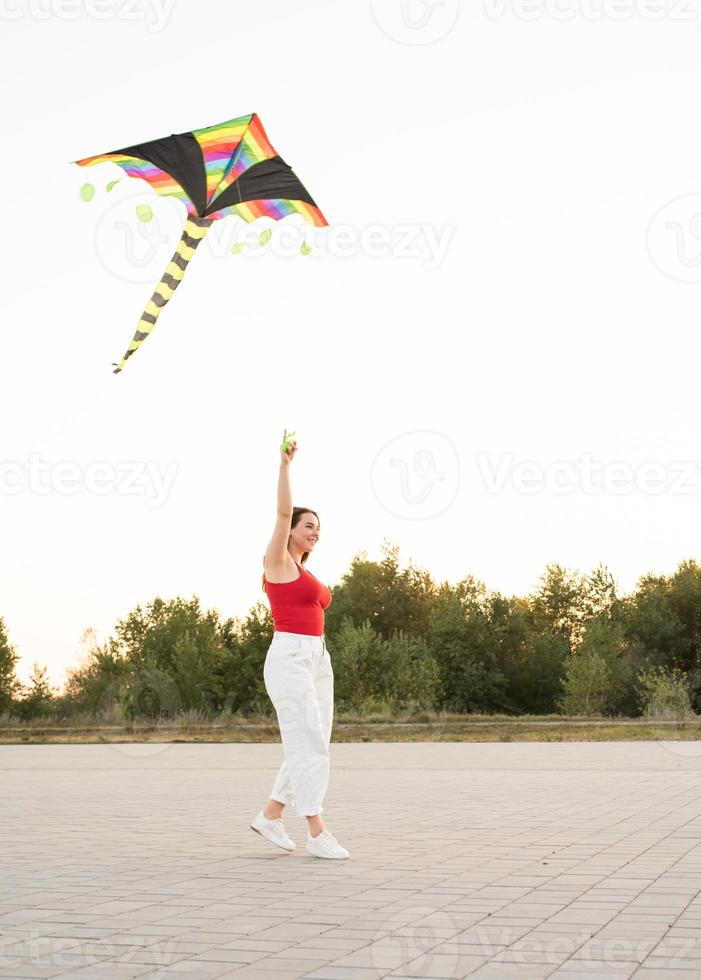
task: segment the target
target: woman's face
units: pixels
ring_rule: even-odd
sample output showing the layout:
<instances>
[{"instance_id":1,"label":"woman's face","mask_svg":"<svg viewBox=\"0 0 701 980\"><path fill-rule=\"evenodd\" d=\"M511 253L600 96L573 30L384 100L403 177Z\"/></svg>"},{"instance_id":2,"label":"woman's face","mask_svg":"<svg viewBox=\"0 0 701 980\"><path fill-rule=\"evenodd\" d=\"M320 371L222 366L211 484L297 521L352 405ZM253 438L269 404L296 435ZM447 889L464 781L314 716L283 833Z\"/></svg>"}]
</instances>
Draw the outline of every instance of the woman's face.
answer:
<instances>
[{"instance_id":1,"label":"woman's face","mask_svg":"<svg viewBox=\"0 0 701 980\"><path fill-rule=\"evenodd\" d=\"M320 534L320 525L318 520L314 514L310 512L304 512L301 516L295 527L291 529L290 536L291 541L304 552L312 552Z\"/></svg>"}]
</instances>

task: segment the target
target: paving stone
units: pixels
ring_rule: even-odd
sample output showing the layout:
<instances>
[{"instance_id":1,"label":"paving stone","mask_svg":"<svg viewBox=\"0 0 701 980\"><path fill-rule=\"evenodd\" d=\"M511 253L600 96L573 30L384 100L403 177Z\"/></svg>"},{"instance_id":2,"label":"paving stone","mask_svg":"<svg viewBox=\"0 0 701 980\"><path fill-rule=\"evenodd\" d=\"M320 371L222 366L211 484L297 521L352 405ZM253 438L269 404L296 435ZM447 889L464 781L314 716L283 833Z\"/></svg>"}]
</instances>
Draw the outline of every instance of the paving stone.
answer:
<instances>
[{"instance_id":1,"label":"paving stone","mask_svg":"<svg viewBox=\"0 0 701 980\"><path fill-rule=\"evenodd\" d=\"M5 790L0 820L0 977L51 978L236 978L240 980L357 980L474 977L579 980L584 977L686 980L701 975L701 813L697 802L701 754L685 756L665 742L553 743L332 743L332 776L323 814L329 826L351 852L350 861L321 861L303 852L285 853L249 830L250 820L264 802L281 760L280 744L183 744L135 747L115 744L0 746L0 780ZM307 824L291 807L285 816L288 833L302 846Z\"/></svg>"}]
</instances>

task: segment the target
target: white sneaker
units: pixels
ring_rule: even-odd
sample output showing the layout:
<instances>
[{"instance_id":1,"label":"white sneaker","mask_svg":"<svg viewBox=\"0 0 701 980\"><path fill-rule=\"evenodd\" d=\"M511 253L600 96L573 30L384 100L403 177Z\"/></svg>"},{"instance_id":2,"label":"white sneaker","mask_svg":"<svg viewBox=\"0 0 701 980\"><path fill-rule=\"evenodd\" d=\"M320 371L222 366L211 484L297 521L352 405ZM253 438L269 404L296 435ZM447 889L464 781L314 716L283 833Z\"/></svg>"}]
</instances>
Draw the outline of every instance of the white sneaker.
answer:
<instances>
[{"instance_id":1,"label":"white sneaker","mask_svg":"<svg viewBox=\"0 0 701 980\"><path fill-rule=\"evenodd\" d=\"M271 820L265 817L261 809L250 825L252 829L282 848L289 851L293 851L297 846L287 835L281 818Z\"/></svg>"},{"instance_id":2,"label":"white sneaker","mask_svg":"<svg viewBox=\"0 0 701 980\"><path fill-rule=\"evenodd\" d=\"M326 828L316 837L308 834L306 845L306 850L313 855L322 858L341 859L350 857L349 853Z\"/></svg>"}]
</instances>

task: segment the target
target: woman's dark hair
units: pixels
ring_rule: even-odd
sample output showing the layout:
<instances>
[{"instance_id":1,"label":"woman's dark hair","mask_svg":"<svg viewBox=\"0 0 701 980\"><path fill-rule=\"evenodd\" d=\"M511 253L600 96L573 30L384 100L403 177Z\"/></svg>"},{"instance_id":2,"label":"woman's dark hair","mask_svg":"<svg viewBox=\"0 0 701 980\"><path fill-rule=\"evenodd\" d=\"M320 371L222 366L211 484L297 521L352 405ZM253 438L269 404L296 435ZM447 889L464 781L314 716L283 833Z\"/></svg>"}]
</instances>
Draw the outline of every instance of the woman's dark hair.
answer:
<instances>
[{"instance_id":1,"label":"woman's dark hair","mask_svg":"<svg viewBox=\"0 0 701 980\"><path fill-rule=\"evenodd\" d=\"M307 513L311 513L316 516L320 527L320 520L318 514L312 508L304 507L293 507L293 511L291 521L291 529L295 527L301 518L302 514ZM304 552L301 558L301 563L304 564L308 558L309 552ZM265 571L262 577L262 587L264 592L266 591L265 586Z\"/></svg>"}]
</instances>

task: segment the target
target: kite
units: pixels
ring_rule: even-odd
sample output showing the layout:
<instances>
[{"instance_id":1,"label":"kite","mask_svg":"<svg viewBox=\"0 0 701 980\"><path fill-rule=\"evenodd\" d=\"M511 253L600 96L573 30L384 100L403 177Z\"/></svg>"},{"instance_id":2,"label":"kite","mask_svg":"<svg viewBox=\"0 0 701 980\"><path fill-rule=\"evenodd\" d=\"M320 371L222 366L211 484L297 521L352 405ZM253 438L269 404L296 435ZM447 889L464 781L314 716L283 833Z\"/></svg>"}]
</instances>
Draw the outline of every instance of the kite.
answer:
<instances>
[{"instance_id":1,"label":"kite","mask_svg":"<svg viewBox=\"0 0 701 980\"><path fill-rule=\"evenodd\" d=\"M321 227L329 224L309 193L288 165L271 145L257 114L253 113L212 126L166 137L74 161L78 166L90 166L107 161L115 162L128 176L145 180L160 196L175 197L185 205L187 213L183 234L160 282L146 306L129 347L113 373L117 374L153 329L160 313L181 281L191 258L214 221L235 214L248 223L264 216L277 220L296 212L312 225ZM302 246L303 255L310 249ZM83 197L89 201L92 193Z\"/></svg>"}]
</instances>

